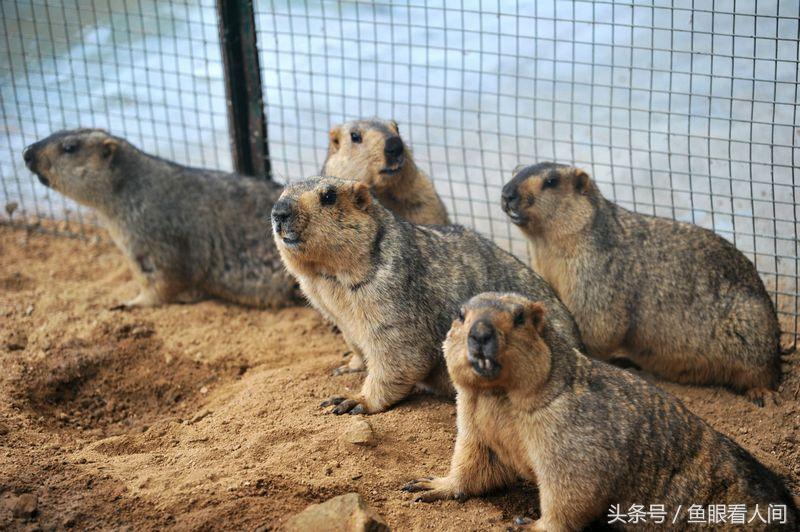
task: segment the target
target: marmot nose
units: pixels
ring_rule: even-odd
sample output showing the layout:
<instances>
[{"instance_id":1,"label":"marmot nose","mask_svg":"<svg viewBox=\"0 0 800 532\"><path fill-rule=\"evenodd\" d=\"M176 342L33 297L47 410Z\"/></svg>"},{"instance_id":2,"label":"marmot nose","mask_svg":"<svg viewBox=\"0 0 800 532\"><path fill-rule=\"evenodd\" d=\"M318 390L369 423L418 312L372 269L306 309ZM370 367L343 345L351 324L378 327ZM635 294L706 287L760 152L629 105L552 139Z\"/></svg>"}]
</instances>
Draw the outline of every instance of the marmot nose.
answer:
<instances>
[{"instance_id":1,"label":"marmot nose","mask_svg":"<svg viewBox=\"0 0 800 532\"><path fill-rule=\"evenodd\" d=\"M282 199L274 204L271 214L273 222L280 228L281 224L286 223L291 217L293 213L292 205L290 201L286 199Z\"/></svg>"},{"instance_id":2,"label":"marmot nose","mask_svg":"<svg viewBox=\"0 0 800 532\"><path fill-rule=\"evenodd\" d=\"M509 207L514 207L518 199L518 194L516 185L513 183L507 183L503 188L501 194L501 200L502 206L505 210Z\"/></svg>"},{"instance_id":3,"label":"marmot nose","mask_svg":"<svg viewBox=\"0 0 800 532\"><path fill-rule=\"evenodd\" d=\"M491 355L489 348L496 344L496 334L492 323L486 320L480 320L473 324L469 332L468 343L471 351L475 351L482 352L484 356Z\"/></svg>"},{"instance_id":4,"label":"marmot nose","mask_svg":"<svg viewBox=\"0 0 800 532\"><path fill-rule=\"evenodd\" d=\"M30 168L35 161L35 151L32 146L27 146L23 152L23 158L26 164Z\"/></svg>"},{"instance_id":5,"label":"marmot nose","mask_svg":"<svg viewBox=\"0 0 800 532\"><path fill-rule=\"evenodd\" d=\"M395 158L400 156L404 152L403 143L400 137L394 136L387 139L385 145L384 151L386 156Z\"/></svg>"}]
</instances>

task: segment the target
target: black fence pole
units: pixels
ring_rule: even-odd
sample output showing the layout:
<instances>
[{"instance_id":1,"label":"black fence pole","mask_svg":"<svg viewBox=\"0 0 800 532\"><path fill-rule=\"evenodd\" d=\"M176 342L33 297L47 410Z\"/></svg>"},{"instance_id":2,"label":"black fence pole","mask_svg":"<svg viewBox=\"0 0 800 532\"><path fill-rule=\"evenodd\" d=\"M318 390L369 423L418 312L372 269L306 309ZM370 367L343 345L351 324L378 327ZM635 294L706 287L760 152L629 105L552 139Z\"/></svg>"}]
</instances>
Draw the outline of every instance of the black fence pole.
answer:
<instances>
[{"instance_id":1,"label":"black fence pole","mask_svg":"<svg viewBox=\"0 0 800 532\"><path fill-rule=\"evenodd\" d=\"M229 127L234 165L238 173L271 179L271 166L269 158L266 130L266 122L263 110L262 89L252 0L217 0L217 7L221 46L224 65Z\"/></svg>"}]
</instances>

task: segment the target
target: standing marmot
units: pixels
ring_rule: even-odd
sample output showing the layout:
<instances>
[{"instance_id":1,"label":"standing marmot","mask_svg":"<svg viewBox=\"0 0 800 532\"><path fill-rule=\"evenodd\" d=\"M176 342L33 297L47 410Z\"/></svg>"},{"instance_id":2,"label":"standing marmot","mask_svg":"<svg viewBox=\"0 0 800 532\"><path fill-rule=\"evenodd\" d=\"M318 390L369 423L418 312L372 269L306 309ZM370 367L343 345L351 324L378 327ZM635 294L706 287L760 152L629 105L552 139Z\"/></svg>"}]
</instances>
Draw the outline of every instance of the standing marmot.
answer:
<instances>
[{"instance_id":1,"label":"standing marmot","mask_svg":"<svg viewBox=\"0 0 800 532\"><path fill-rule=\"evenodd\" d=\"M186 167L143 153L126 141L101 130L79 129L56 133L28 147L24 153L24 161L42 183L87 206L94 208L116 244L124 253L141 287L140 294L123 306L150 306L173 301L192 301L204 296L215 296L242 304L265 307L277 307L299 301L295 283L283 268L272 239L266 235L263 213L269 211L282 190L279 185L238 175Z\"/></svg>"},{"instance_id":2,"label":"standing marmot","mask_svg":"<svg viewBox=\"0 0 800 532\"><path fill-rule=\"evenodd\" d=\"M712 429L669 394L630 373L582 355L553 327L543 305L516 294L480 294L468 302L443 342L447 368L457 391L457 439L448 477L419 479L404 486L407 491L427 491L418 498L425 501L475 496L509 484L519 477L538 483L541 518L532 524L535 530L579 530L607 514L613 504L626 511L633 505L663 504L670 520L680 510L679 528L687 527L687 511L691 505L746 505L748 512L753 512L757 503L766 517L769 504L784 505L787 529L793 530L799 515L792 496L777 476L731 440ZM641 523L629 526L640 529L656 524Z\"/></svg>"},{"instance_id":3,"label":"standing marmot","mask_svg":"<svg viewBox=\"0 0 800 532\"><path fill-rule=\"evenodd\" d=\"M348 343L357 347L365 358L367 373L361 393L357 397L333 399L335 413L382 412L408 395L416 384L423 384L432 391L452 394L441 350L441 343L461 302L472 295L487 290L512 290L530 294L543 301L570 348L580 346L577 328L569 313L546 283L520 261L477 234L458 226L434 226L416 225L400 220L374 199L367 185L361 182L328 177L320 177L287 186L271 213L275 240L286 268L296 276L308 300L340 329Z\"/></svg>"},{"instance_id":4,"label":"standing marmot","mask_svg":"<svg viewBox=\"0 0 800 532\"><path fill-rule=\"evenodd\" d=\"M746 394L761 405L765 397L772 397L781 377L780 332L775 309L752 263L730 243L714 233L691 224L630 212L606 200L586 173L572 167L551 163L543 163L521 169L502 190L502 208L530 239L533 252L533 269L549 282L576 319L589 354L605 360L620 349L643 369L679 382L724 385Z\"/></svg>"},{"instance_id":5,"label":"standing marmot","mask_svg":"<svg viewBox=\"0 0 800 532\"><path fill-rule=\"evenodd\" d=\"M445 225L449 223L447 212L429 177L415 165L411 151L403 142L396 122L374 119L348 122L332 128L329 133L328 154L321 173L328 176L359 180L369 185L382 204L403 219L413 223Z\"/></svg>"}]
</instances>

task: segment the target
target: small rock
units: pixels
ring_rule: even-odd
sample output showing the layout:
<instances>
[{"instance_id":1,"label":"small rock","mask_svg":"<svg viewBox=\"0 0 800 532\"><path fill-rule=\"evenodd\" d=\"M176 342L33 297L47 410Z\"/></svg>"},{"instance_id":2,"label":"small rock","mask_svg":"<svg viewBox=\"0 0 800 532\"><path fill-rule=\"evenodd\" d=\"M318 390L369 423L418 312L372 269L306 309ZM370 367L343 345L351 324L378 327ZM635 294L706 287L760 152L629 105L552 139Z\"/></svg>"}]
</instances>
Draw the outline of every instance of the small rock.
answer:
<instances>
[{"instance_id":1,"label":"small rock","mask_svg":"<svg viewBox=\"0 0 800 532\"><path fill-rule=\"evenodd\" d=\"M208 392L208 388L206 386L202 386L200 389L200 393L203 394L207 394Z\"/></svg>"},{"instance_id":2,"label":"small rock","mask_svg":"<svg viewBox=\"0 0 800 532\"><path fill-rule=\"evenodd\" d=\"M342 438L345 442L357 445L361 445L370 446L375 445L376 441L374 431L370 423L364 419L360 418L353 418L349 425L342 435Z\"/></svg>"},{"instance_id":3,"label":"small rock","mask_svg":"<svg viewBox=\"0 0 800 532\"><path fill-rule=\"evenodd\" d=\"M32 517L36 514L38 506L38 498L36 495L29 493L19 495L13 502L11 508L14 516L20 518L28 518Z\"/></svg>"},{"instance_id":4,"label":"small rock","mask_svg":"<svg viewBox=\"0 0 800 532\"><path fill-rule=\"evenodd\" d=\"M34 306L32 305L30 305L26 308L25 313L26 316L30 316L33 312L34 310Z\"/></svg>"},{"instance_id":5,"label":"small rock","mask_svg":"<svg viewBox=\"0 0 800 532\"><path fill-rule=\"evenodd\" d=\"M361 496L356 493L350 493L330 499L322 504L312 504L300 513L289 518L281 529L287 532L297 532L311 530L324 530L334 532L386 532L390 530L387 524L373 509L369 508Z\"/></svg>"}]
</instances>

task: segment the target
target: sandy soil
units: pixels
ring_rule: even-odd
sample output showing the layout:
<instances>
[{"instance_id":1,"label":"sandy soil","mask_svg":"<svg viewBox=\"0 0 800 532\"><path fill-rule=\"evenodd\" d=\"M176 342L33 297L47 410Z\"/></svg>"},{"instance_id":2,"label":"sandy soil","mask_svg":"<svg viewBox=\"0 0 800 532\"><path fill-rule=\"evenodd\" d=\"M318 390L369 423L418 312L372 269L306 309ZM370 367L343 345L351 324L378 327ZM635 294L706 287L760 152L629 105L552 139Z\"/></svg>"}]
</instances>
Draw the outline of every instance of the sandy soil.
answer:
<instances>
[{"instance_id":1,"label":"sandy soil","mask_svg":"<svg viewBox=\"0 0 800 532\"><path fill-rule=\"evenodd\" d=\"M246 309L214 301L124 312L108 310L137 291L118 251L103 240L81 241L0 227L0 529L113 528L135 525L135 529L189 528L272 529L309 504L352 491L360 492L394 529L507 529L516 517L537 515L536 490L528 485L465 503L416 504L399 488L412 477L446 473L453 445L455 414L453 404L430 397L414 397L389 412L369 418L378 439L375 446L357 446L343 441L342 434L355 418L327 415L318 405L325 397L360 386L360 375L332 376L330 371L342 363L345 344L311 308L296 308L275 312ZM663 384L698 414L784 476L794 492L800 494L800 356L790 357L779 406L759 408L724 390ZM32 518L13 517L13 501L24 492L38 496L38 509Z\"/></svg>"}]
</instances>

